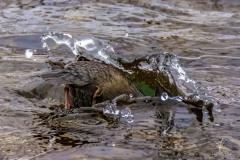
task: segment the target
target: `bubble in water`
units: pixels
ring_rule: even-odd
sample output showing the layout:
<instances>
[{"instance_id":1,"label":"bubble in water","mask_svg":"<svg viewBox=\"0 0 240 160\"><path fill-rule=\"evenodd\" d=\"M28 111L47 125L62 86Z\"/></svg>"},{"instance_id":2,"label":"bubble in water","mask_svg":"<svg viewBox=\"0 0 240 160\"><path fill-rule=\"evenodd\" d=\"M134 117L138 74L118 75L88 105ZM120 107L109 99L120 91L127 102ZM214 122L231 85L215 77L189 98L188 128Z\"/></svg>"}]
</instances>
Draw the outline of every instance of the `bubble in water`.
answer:
<instances>
[{"instance_id":1,"label":"bubble in water","mask_svg":"<svg viewBox=\"0 0 240 160\"><path fill-rule=\"evenodd\" d=\"M25 57L27 58L31 58L33 56L33 52L35 52L31 49L27 49L25 52Z\"/></svg>"},{"instance_id":2,"label":"bubble in water","mask_svg":"<svg viewBox=\"0 0 240 160\"><path fill-rule=\"evenodd\" d=\"M168 94L165 92L163 92L161 96L161 100L164 101L168 99Z\"/></svg>"}]
</instances>

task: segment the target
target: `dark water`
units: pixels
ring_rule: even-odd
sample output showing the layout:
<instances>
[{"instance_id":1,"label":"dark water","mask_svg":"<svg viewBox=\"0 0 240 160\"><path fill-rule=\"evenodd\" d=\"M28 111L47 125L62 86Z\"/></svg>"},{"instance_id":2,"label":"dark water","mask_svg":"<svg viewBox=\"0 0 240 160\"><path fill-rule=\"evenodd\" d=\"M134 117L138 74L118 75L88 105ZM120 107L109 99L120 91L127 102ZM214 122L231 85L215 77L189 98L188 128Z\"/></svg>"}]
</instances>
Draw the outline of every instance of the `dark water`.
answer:
<instances>
[{"instance_id":1,"label":"dark water","mask_svg":"<svg viewBox=\"0 0 240 160\"><path fill-rule=\"evenodd\" d=\"M214 0L194 1L186 0L178 1L172 0L168 1L148 0L110 1L106 0L86 1L69 0L39 1L31 0L25 1L1 0L0 5L0 105L0 159L240 159L240 106L240 64L239 60L240 42L240 2L236 0ZM98 39L97 49L102 46L113 48L117 57L110 57L114 60L118 57L126 57L130 59L144 55L161 54L167 52L173 53L179 58L179 63L190 79L178 80L178 74L173 71L176 82L190 88L192 92L197 92L207 99L213 99L215 104L214 109L214 122L210 122L208 112L203 108L202 122L197 119L202 110L195 110L177 101L161 104L137 102L131 109L134 119L134 123L127 123L123 121L116 123L111 123L99 114L78 114L49 121L44 121L40 114L46 115L51 113L53 107L63 103L63 85L45 85L45 81L35 77L49 70L48 60L67 62L74 59L74 47L70 43L73 38L66 38L73 35L75 41L81 39L84 34ZM54 32L58 35L58 43L68 42L70 47L63 46L49 41L50 51L43 47L42 38ZM192 87L192 83L187 80L194 80L197 88ZM115 60L109 62L115 64Z\"/></svg>"}]
</instances>

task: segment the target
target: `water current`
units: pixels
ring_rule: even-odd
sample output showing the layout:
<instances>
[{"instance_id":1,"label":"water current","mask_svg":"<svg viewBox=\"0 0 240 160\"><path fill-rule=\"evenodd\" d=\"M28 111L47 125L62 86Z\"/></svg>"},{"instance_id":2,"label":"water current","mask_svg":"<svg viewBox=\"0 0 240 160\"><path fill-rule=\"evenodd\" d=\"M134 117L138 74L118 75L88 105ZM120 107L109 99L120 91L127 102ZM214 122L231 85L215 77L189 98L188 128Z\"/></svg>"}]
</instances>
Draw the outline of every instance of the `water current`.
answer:
<instances>
[{"instance_id":1,"label":"water current","mask_svg":"<svg viewBox=\"0 0 240 160\"><path fill-rule=\"evenodd\" d=\"M0 151L0 160L5 159L98 159L106 160L111 159L234 159L240 159L240 56L240 2L236 0L204 0L200 1L184 0L179 1L173 0L97 0L93 1L81 0L0 0L0 7ZM55 115L57 109L64 105L64 84L48 84L39 75L61 67L50 62L66 64L75 60L77 55L81 55L93 61L97 60L113 66L128 74L146 96L155 96L156 85L152 84L153 75L160 74L163 78L159 80L168 90L157 97L135 97L129 96L131 103L117 106L115 102L103 103L103 114L93 112L64 115ZM212 114L205 108L199 108L179 102L185 97L192 94L208 103L214 103ZM177 94L172 85L176 84L182 92ZM114 116L106 118L106 113Z\"/></svg>"}]
</instances>

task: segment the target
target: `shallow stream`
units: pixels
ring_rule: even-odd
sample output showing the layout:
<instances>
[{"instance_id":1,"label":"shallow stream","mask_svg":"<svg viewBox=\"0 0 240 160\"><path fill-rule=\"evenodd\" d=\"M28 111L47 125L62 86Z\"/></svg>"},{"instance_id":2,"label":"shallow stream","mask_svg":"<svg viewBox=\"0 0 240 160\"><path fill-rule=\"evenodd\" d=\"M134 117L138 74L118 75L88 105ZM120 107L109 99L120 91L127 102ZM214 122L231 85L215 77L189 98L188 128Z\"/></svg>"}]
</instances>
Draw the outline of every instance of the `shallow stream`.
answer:
<instances>
[{"instance_id":1,"label":"shallow stream","mask_svg":"<svg viewBox=\"0 0 240 160\"><path fill-rule=\"evenodd\" d=\"M204 0L200 1L184 0L179 1L173 0L166 1L162 0L97 0L93 1L81 0L29 0L25 1L11 0L1 0L0 7L0 159L127 159L240 159L240 56L240 2L236 0ZM149 63L141 65L141 69L151 71L162 71L164 65L151 60L151 56L163 58L171 55L173 63L167 64L169 71L166 75L171 74L178 85L188 94L197 94L205 100L214 103L213 115L214 121L208 114L206 109L196 110L176 100L170 99L160 103L160 99L153 98L146 101L138 101L130 107L134 119L130 122L124 119L111 123L102 116L91 113L75 115L46 122L42 115L52 114L55 106L64 105L63 85L47 84L37 76L50 70L49 60L56 62L67 63L74 60L78 53L87 53L79 49L82 47L88 51L90 58L101 60L127 72L132 73L119 63L119 59L130 62L141 57L149 58Z\"/></svg>"}]
</instances>

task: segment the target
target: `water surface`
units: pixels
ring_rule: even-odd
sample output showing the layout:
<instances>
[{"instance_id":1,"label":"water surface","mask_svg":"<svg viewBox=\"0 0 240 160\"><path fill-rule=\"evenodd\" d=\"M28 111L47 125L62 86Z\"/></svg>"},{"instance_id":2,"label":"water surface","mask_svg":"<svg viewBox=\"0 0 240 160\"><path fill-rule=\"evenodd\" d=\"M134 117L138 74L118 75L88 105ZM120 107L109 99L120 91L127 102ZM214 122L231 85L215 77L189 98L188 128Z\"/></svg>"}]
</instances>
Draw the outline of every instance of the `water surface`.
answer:
<instances>
[{"instance_id":1,"label":"water surface","mask_svg":"<svg viewBox=\"0 0 240 160\"><path fill-rule=\"evenodd\" d=\"M239 43L240 39L240 3L236 0L211 0L197 1L183 0L179 2L173 0L167 1L148 0L110 1L100 0L96 1L58 0L51 1L47 0L32 0L21 2L14 0L1 0L0 5L0 73L0 99L1 103L0 122L0 159L130 159L239 159L240 141L239 127L240 83ZM135 58L144 55L161 54L167 52L175 54L178 58L180 64L190 79L196 82L197 89L191 87L186 81L178 79L177 73L172 72L179 84L190 86L191 92L197 92L207 99L213 99L215 104L214 108L214 122L210 121L207 113L203 109L203 119L200 123L196 117L198 112L190 109L178 102L164 106L145 106L133 107L132 112L135 119L133 123L129 124L124 121L110 126L102 116L80 117L73 121L63 120L60 128L54 123L47 124L37 115L51 112L51 106L63 104L63 85L55 86L45 85L44 81L35 76L49 70L48 60L68 62L73 60L75 56L71 48L61 45L52 45L50 51L43 47L42 38L52 32L59 34L68 34L77 39L83 35L97 38L100 43L110 45L118 57ZM26 50L31 51L26 55Z\"/></svg>"}]
</instances>

